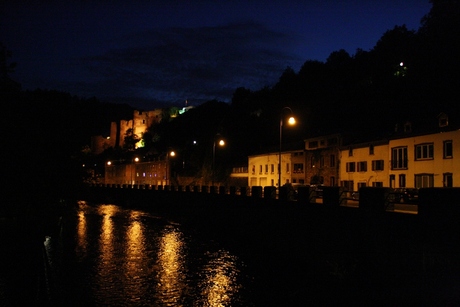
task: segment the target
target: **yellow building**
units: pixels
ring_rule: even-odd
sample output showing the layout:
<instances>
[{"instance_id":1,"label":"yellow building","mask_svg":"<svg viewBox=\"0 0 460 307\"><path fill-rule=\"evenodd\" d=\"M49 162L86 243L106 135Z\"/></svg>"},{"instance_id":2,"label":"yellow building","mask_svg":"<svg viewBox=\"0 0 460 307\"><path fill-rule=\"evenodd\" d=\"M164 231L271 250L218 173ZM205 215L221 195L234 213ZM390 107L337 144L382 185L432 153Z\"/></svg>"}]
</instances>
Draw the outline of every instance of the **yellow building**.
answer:
<instances>
[{"instance_id":1,"label":"yellow building","mask_svg":"<svg viewBox=\"0 0 460 307\"><path fill-rule=\"evenodd\" d=\"M402 187L416 188L435 187L460 187L460 130L453 131L449 131L390 140L388 156L390 161L389 186L397 188Z\"/></svg>"},{"instance_id":2,"label":"yellow building","mask_svg":"<svg viewBox=\"0 0 460 307\"><path fill-rule=\"evenodd\" d=\"M460 187L460 130L455 130L429 134L424 134L390 139L389 141L384 141L350 145L342 148L340 156L340 179L341 185L351 191L357 191L361 187L369 186L378 187L407 188L446 187Z\"/></svg>"},{"instance_id":3,"label":"yellow building","mask_svg":"<svg viewBox=\"0 0 460 307\"><path fill-rule=\"evenodd\" d=\"M388 153L389 149L388 141L383 141L375 142L349 145L341 149L340 156L340 174L341 186L350 191L357 191L362 187L389 187L389 164Z\"/></svg>"},{"instance_id":4,"label":"yellow building","mask_svg":"<svg viewBox=\"0 0 460 307\"><path fill-rule=\"evenodd\" d=\"M279 160L279 152L277 153L270 153L248 156L248 187L257 186L278 186L279 174L278 170ZM299 157L299 153L304 153L301 149L300 151L282 152L281 155L281 186L288 183L292 183L293 171L293 156ZM295 165L298 166L299 162Z\"/></svg>"}]
</instances>

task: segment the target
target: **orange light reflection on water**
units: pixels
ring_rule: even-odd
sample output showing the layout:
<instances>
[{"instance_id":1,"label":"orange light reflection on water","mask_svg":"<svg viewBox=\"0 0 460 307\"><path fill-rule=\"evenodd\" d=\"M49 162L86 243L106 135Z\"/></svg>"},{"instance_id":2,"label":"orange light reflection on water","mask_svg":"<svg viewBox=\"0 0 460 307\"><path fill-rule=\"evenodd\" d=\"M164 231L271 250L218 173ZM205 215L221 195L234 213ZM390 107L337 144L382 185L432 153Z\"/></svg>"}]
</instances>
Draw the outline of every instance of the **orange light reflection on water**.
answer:
<instances>
[{"instance_id":1,"label":"orange light reflection on water","mask_svg":"<svg viewBox=\"0 0 460 307\"><path fill-rule=\"evenodd\" d=\"M160 238L158 256L158 290L161 302L167 306L182 306L181 302L181 298L186 287L185 279L186 279L184 260L184 242L182 237L182 233L172 227L168 227Z\"/></svg>"}]
</instances>

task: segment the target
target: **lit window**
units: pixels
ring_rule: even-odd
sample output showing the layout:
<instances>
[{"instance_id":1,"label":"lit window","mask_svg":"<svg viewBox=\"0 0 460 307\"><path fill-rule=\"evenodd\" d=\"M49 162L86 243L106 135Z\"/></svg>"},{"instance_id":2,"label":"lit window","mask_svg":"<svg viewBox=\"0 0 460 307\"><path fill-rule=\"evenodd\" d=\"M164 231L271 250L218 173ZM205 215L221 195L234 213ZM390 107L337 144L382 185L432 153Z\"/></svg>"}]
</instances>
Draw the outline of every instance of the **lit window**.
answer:
<instances>
[{"instance_id":1,"label":"lit window","mask_svg":"<svg viewBox=\"0 0 460 307\"><path fill-rule=\"evenodd\" d=\"M293 168L294 166L293 172L296 173L303 173L304 165L301 163L294 163Z\"/></svg>"}]
</instances>

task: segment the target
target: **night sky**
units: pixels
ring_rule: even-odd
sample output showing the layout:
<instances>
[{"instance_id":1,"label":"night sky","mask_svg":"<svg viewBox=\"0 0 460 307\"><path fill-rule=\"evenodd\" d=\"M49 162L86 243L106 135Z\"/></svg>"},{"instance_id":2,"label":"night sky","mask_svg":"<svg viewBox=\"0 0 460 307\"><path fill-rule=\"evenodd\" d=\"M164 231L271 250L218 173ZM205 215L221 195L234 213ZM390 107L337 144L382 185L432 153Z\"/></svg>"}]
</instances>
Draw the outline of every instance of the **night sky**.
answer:
<instances>
[{"instance_id":1,"label":"night sky","mask_svg":"<svg viewBox=\"0 0 460 307\"><path fill-rule=\"evenodd\" d=\"M24 90L44 89L64 91L83 98L95 97L104 101L125 103L143 110L168 105L195 105L214 99L229 102L236 87L244 87L255 90L274 85L286 67L290 66L297 72L306 60L325 61L331 52L344 49L352 55L359 49L371 50L385 31L404 24L410 29L417 30L422 17L429 12L431 5L428 0L383 1L377 0L334 1L330 0L302 1L248 1L124 1L120 0L106 1L47 1L6 0L0 7L0 40L13 54L11 61L19 64L11 77L21 83Z\"/></svg>"}]
</instances>

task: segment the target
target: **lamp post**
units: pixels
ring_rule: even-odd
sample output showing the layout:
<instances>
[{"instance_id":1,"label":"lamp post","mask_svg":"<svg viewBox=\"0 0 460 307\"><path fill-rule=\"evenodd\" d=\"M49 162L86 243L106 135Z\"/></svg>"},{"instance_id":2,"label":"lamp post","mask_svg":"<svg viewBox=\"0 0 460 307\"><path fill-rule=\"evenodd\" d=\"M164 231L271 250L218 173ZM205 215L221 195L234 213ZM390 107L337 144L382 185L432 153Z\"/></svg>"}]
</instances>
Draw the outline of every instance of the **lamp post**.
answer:
<instances>
[{"instance_id":1,"label":"lamp post","mask_svg":"<svg viewBox=\"0 0 460 307\"><path fill-rule=\"evenodd\" d=\"M171 169L171 167L170 158L175 156L175 151L172 150L168 152L166 156L167 160L166 158L166 185L170 185Z\"/></svg>"},{"instance_id":2,"label":"lamp post","mask_svg":"<svg viewBox=\"0 0 460 307\"><path fill-rule=\"evenodd\" d=\"M278 173L279 177L278 178L278 189L280 189L281 185L281 168L282 170L281 163L282 141L282 137L283 121L284 110L289 110L291 116L289 117L288 122L289 125L294 125L296 122L294 117L292 116L293 112L291 108L289 107L285 107L281 110L280 114L279 133L279 156Z\"/></svg>"},{"instance_id":3,"label":"lamp post","mask_svg":"<svg viewBox=\"0 0 460 307\"><path fill-rule=\"evenodd\" d=\"M135 166L135 162L138 162L139 160L139 158L138 157L134 157L132 160L131 167L131 187L135 186L134 185L133 174Z\"/></svg>"},{"instance_id":4,"label":"lamp post","mask_svg":"<svg viewBox=\"0 0 460 307\"><path fill-rule=\"evenodd\" d=\"M215 137L213 144L213 150L212 165L211 174L212 186L214 186L214 179L215 163L215 159L216 143L217 139ZM218 141L218 145L220 146L224 146L225 145L225 141L223 139L219 139Z\"/></svg>"}]
</instances>

